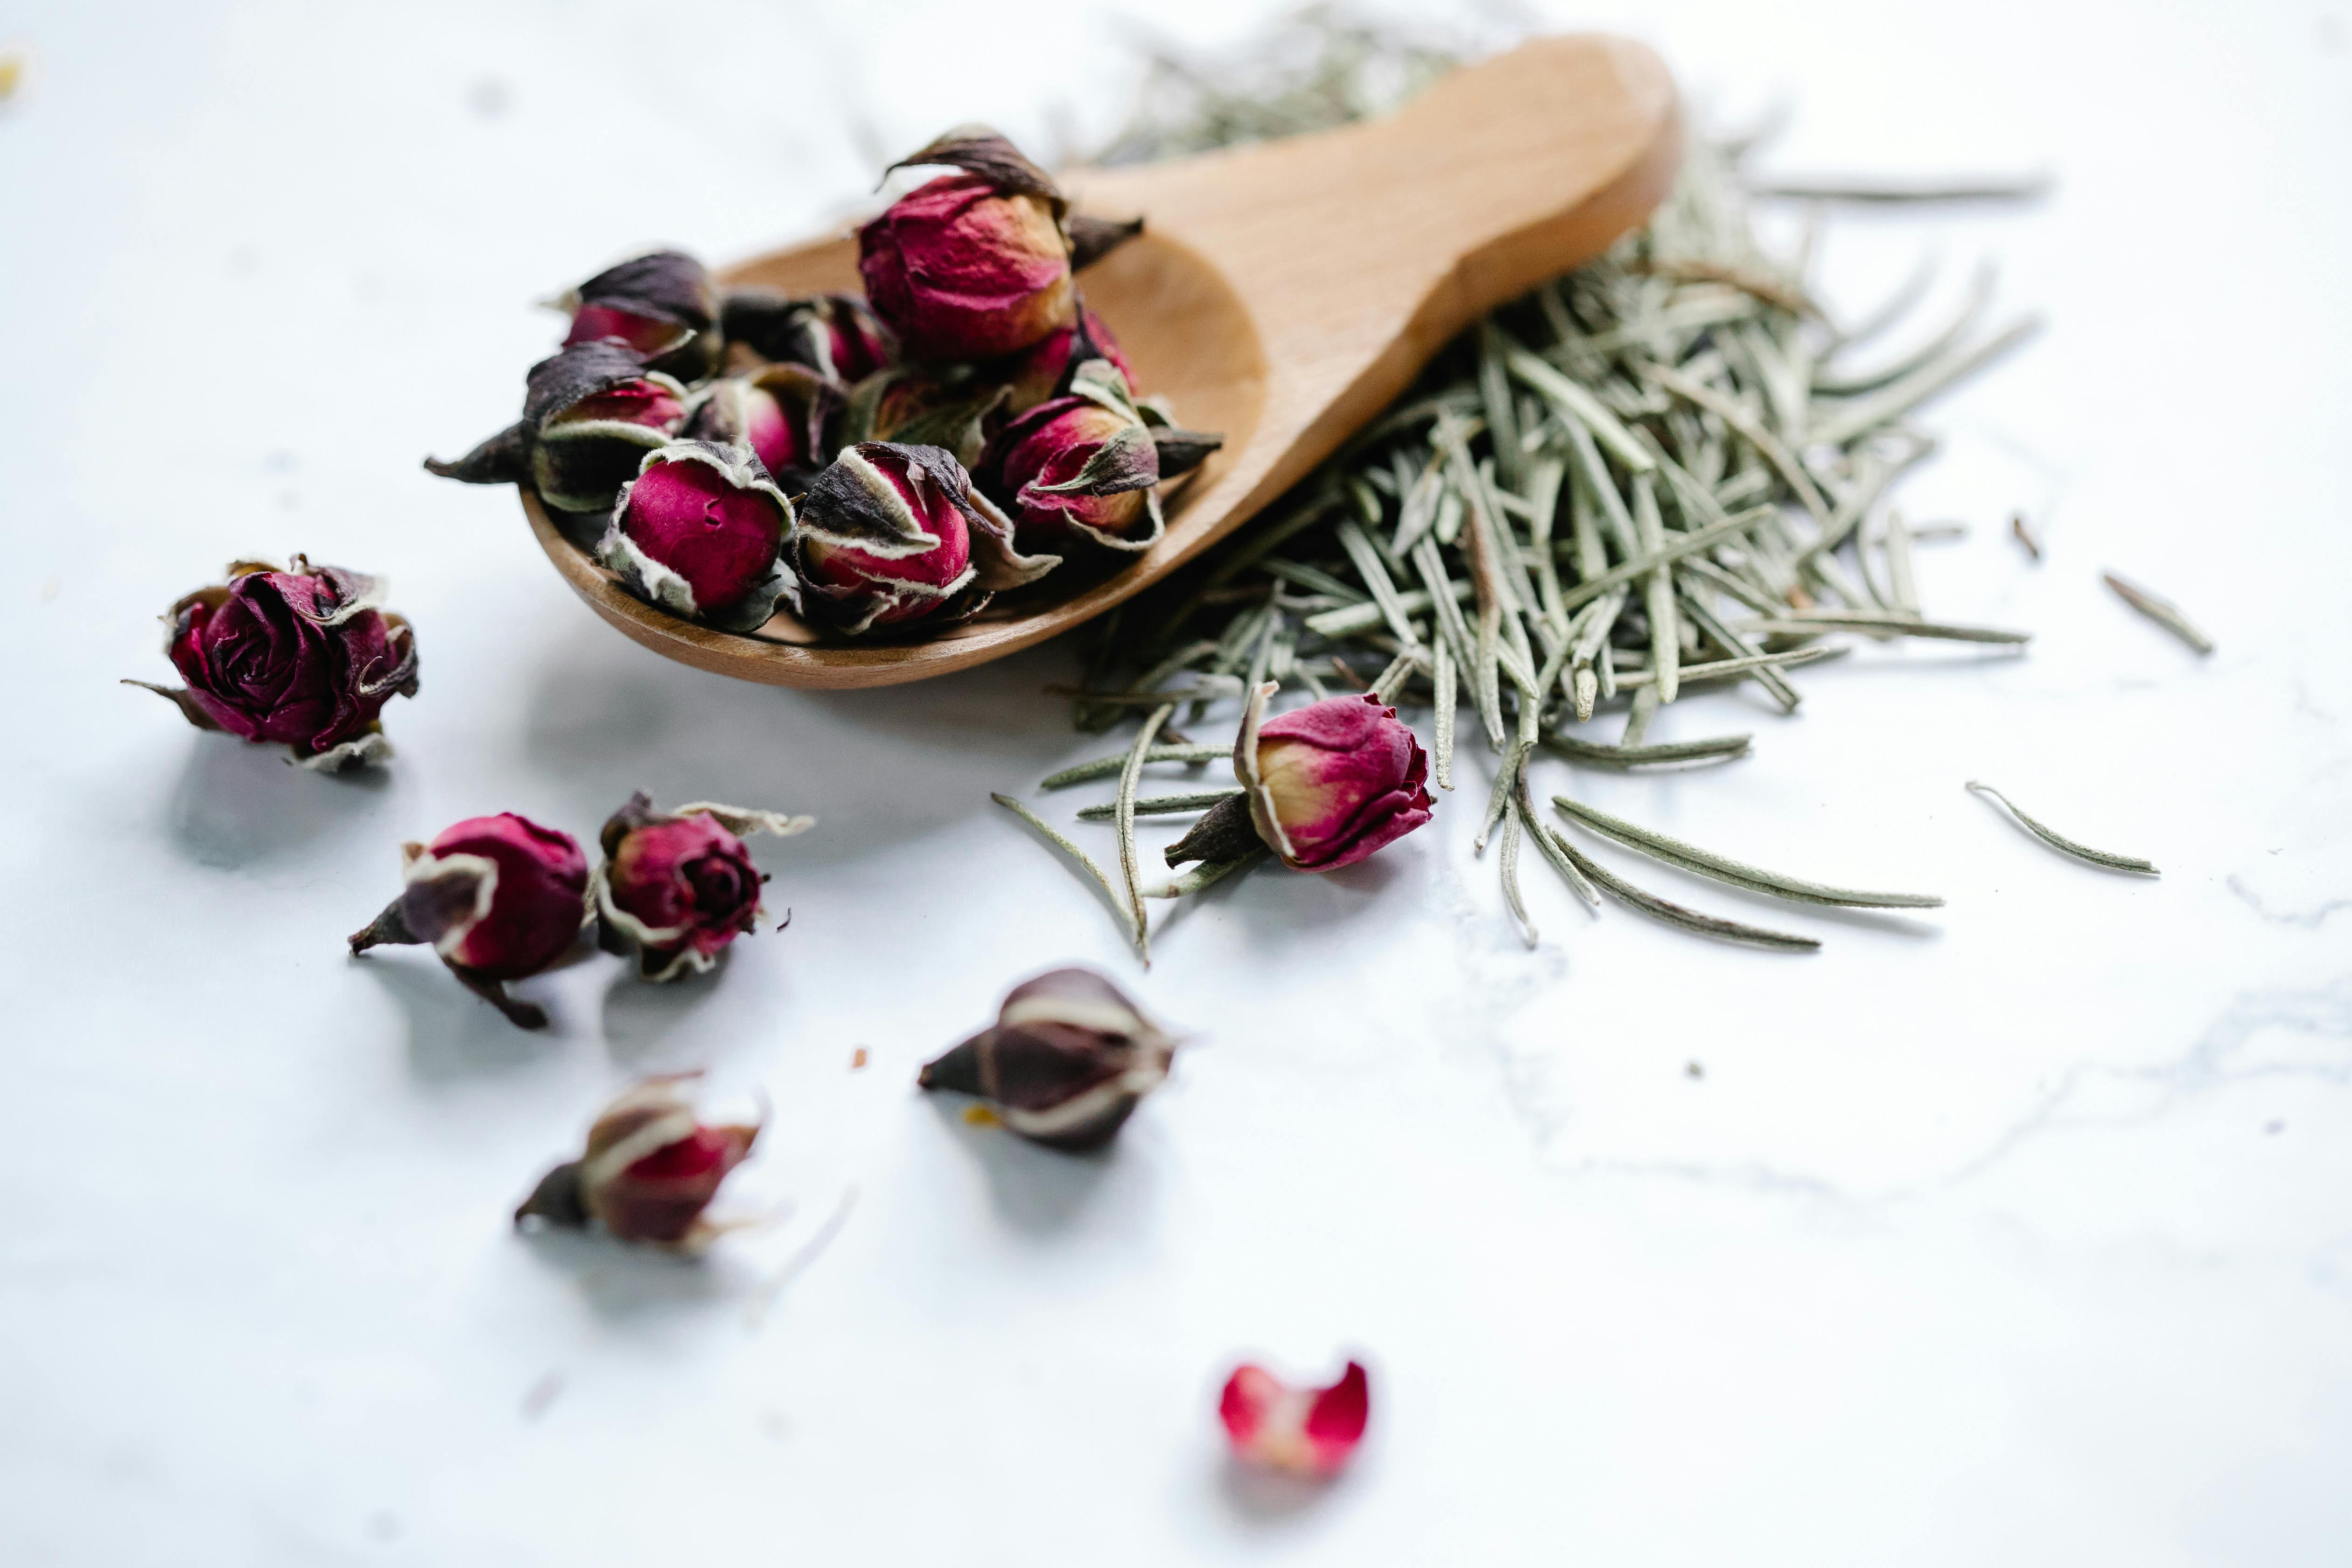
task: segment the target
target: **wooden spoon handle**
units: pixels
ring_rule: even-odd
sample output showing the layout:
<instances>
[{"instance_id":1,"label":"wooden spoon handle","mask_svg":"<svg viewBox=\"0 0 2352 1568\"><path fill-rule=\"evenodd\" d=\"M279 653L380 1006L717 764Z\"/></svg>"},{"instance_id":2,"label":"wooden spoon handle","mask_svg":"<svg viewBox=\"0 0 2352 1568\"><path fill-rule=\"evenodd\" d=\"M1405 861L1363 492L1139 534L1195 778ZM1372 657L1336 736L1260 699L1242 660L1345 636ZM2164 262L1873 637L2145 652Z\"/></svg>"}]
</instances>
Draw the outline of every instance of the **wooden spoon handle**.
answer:
<instances>
[{"instance_id":1,"label":"wooden spoon handle","mask_svg":"<svg viewBox=\"0 0 2352 1568\"><path fill-rule=\"evenodd\" d=\"M1228 279L1255 322L1270 372L1264 417L1244 469L1220 482L1247 516L1296 481L1404 388L1443 343L1480 314L1597 253L1643 217L1672 182L1682 155L1679 107L1670 75L1653 51L1624 39L1590 35L1541 38L1444 78L1394 117L1154 167L1076 172L1066 182L1087 209L1112 217L1144 212L1152 231L1196 249Z\"/></svg>"}]
</instances>

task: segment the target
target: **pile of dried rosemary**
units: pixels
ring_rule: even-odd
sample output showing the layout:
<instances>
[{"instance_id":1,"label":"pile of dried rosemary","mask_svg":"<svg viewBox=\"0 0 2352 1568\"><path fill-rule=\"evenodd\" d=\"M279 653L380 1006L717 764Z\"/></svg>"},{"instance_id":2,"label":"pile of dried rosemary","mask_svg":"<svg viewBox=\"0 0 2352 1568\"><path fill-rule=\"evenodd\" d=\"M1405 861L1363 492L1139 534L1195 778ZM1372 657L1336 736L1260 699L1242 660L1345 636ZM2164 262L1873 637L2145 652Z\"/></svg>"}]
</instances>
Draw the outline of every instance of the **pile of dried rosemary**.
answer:
<instances>
[{"instance_id":1,"label":"pile of dried rosemary","mask_svg":"<svg viewBox=\"0 0 2352 1568\"><path fill-rule=\"evenodd\" d=\"M1814 941L1696 913L1624 883L1537 816L1527 764L1538 749L1588 766L1625 769L1741 756L1748 735L1651 745L1644 735L1656 710L1701 681L1755 681L1785 711L1799 706L1796 667L1836 655L1852 635L2022 645L2027 634L1927 618L1913 570L1916 532L1883 504L1895 482L1936 448L1913 411L2032 333L2032 318L1984 331L1990 281L1914 349L1864 371L1850 368L1852 349L1889 331L1918 303L1923 277L1864 321L1839 324L1806 290L1812 227L1791 257L1768 255L1753 228L1739 141L1698 142L1673 194L1646 226L1598 259L1486 318L1435 362L1411 393L1259 519L1202 560L1093 626L1075 721L1091 732L1180 703L1176 723L1196 724L1266 680L1315 694L1372 689L1433 710L1435 779L1452 786L1460 706L1501 759L1476 842L1480 853L1499 826L1504 894L1531 943L1516 868L1524 837L1591 902L1605 892L1679 927L1778 947L1811 948ZM1114 148L1135 158L1320 126L1388 106L1363 80L1372 60L1400 93L1432 73L1436 52L1315 11L1292 25L1324 44L1308 67L1254 108L1207 85L1214 73L1159 63L1147 109ZM1560 798L1568 820L1683 869L1805 903L1919 907L1940 900L1825 887L1759 870ZM1121 867L1133 868L1134 784L1142 763L1197 763L1224 746L1142 742L1128 755L1067 771L1046 786L1118 776L1121 802L1079 814L1118 821ZM1103 881L1115 904L1139 912L1144 889ZM1614 740L1590 732L1596 714L1623 709ZM1163 101L1191 80L1192 117ZM1206 795L1141 803L1171 810L1209 803Z\"/></svg>"}]
</instances>

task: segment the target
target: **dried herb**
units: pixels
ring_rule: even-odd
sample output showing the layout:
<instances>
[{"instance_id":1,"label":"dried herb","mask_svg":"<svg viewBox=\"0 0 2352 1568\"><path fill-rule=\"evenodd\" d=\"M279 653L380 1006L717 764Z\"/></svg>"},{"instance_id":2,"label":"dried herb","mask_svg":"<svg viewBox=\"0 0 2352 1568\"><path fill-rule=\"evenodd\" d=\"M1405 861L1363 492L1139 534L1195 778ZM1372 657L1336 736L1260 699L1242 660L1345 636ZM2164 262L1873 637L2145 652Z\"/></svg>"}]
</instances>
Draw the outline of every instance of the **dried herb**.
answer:
<instances>
[{"instance_id":1,"label":"dried herb","mask_svg":"<svg viewBox=\"0 0 2352 1568\"><path fill-rule=\"evenodd\" d=\"M2154 876L2161 875L2157 867L2147 860L2097 850L2058 834L2021 810L2001 792L1981 782L1971 781L1965 786L1970 791L1990 798L2001 806L2037 838L2063 853L2109 868Z\"/></svg>"},{"instance_id":2,"label":"dried herb","mask_svg":"<svg viewBox=\"0 0 2352 1568\"><path fill-rule=\"evenodd\" d=\"M2171 632L2201 657L2214 652L2215 645L2185 617L2178 607L2168 601L2124 579L2112 571L2103 574L2105 584L2130 606Z\"/></svg>"}]
</instances>

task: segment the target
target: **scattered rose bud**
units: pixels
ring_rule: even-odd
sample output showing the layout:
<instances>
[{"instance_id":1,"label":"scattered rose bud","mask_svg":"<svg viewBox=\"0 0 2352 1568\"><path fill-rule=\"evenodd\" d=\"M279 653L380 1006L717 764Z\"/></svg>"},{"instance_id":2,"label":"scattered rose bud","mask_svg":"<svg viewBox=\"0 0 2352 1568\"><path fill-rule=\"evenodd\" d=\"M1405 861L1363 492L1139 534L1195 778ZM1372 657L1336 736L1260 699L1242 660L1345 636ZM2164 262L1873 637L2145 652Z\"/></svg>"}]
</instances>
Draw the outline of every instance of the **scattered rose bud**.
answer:
<instances>
[{"instance_id":1,"label":"scattered rose bud","mask_svg":"<svg viewBox=\"0 0 2352 1568\"><path fill-rule=\"evenodd\" d=\"M1099 316L1081 306L1072 324L1057 327L1014 361L1005 405L1007 414L1017 416L1066 390L1066 375L1074 366L1091 359L1102 359L1113 366L1130 388L1135 384L1133 369Z\"/></svg>"},{"instance_id":2,"label":"scattered rose bud","mask_svg":"<svg viewBox=\"0 0 2352 1568\"><path fill-rule=\"evenodd\" d=\"M764 831L789 837L814 826L813 818L707 803L687 805L669 814L655 810L648 796L638 792L605 823L599 839L604 859L595 874L594 893L600 943L609 952L636 952L643 978L659 983L709 970L736 935L752 931L760 917L762 877L750 858L740 836Z\"/></svg>"},{"instance_id":3,"label":"scattered rose bud","mask_svg":"<svg viewBox=\"0 0 2352 1568\"><path fill-rule=\"evenodd\" d=\"M698 1251L722 1230L703 1215L727 1175L745 1160L762 1129L758 1125L702 1125L683 1089L697 1074L646 1079L608 1105L591 1128L583 1156L551 1169L514 1215L517 1227L534 1218L553 1228L583 1228L593 1219L621 1240L653 1244L688 1252Z\"/></svg>"},{"instance_id":4,"label":"scattered rose bud","mask_svg":"<svg viewBox=\"0 0 2352 1568\"><path fill-rule=\"evenodd\" d=\"M1374 696L1331 698L1267 721L1265 703L1276 689L1270 682L1252 693L1235 748L1234 770L1244 790L1205 813L1185 837L1165 852L1168 864L1232 859L1264 844L1297 870L1324 871L1356 863L1429 820L1433 803L1425 788L1426 756L1412 731Z\"/></svg>"},{"instance_id":5,"label":"scattered rose bud","mask_svg":"<svg viewBox=\"0 0 2352 1568\"><path fill-rule=\"evenodd\" d=\"M714 329L716 302L706 268L698 259L677 251L660 251L623 262L584 281L554 302L572 318L565 347L608 339L623 344L646 366L690 382L709 374L717 363L719 338Z\"/></svg>"},{"instance_id":6,"label":"scattered rose bud","mask_svg":"<svg viewBox=\"0 0 2352 1568\"><path fill-rule=\"evenodd\" d=\"M1324 1388L1293 1388L1255 1364L1244 1364L1232 1374L1223 1391L1218 1410L1234 1453L1244 1460L1303 1477L1326 1478L1338 1474L1360 1443L1369 1415L1369 1382L1365 1367L1351 1359L1338 1382Z\"/></svg>"},{"instance_id":7,"label":"scattered rose bud","mask_svg":"<svg viewBox=\"0 0 2352 1568\"><path fill-rule=\"evenodd\" d=\"M794 523L792 505L750 447L682 440L645 455L640 476L621 489L607 529L596 547L596 556L635 596L676 615L732 631L751 631L765 622L792 586L792 574L780 556Z\"/></svg>"},{"instance_id":8,"label":"scattered rose bud","mask_svg":"<svg viewBox=\"0 0 2352 1568\"><path fill-rule=\"evenodd\" d=\"M1017 986L1004 998L997 1023L952 1048L920 1069L919 1087L977 1095L1013 1131L1050 1147L1076 1152L1099 1147L1115 1135L1143 1097L1166 1079L1175 1043L1106 978L1082 967L1052 971Z\"/></svg>"},{"instance_id":9,"label":"scattered rose bud","mask_svg":"<svg viewBox=\"0 0 2352 1568\"><path fill-rule=\"evenodd\" d=\"M1059 562L1055 556L1024 557L1013 551L1012 525L986 498L972 490L967 472L950 453L933 446L866 442L849 446L812 484L801 501L793 541L798 568L797 609L804 617L852 635L922 619L961 619L978 612L994 592L1034 580Z\"/></svg>"},{"instance_id":10,"label":"scattered rose bud","mask_svg":"<svg viewBox=\"0 0 2352 1568\"><path fill-rule=\"evenodd\" d=\"M688 395L683 384L667 374L646 370L631 351L617 342L601 340L569 347L532 368L527 384L523 418L452 463L428 458L425 466L435 474L469 483L530 483L547 505L562 511L598 512L609 510L620 488L635 476L646 453L665 446L684 423Z\"/></svg>"},{"instance_id":11,"label":"scattered rose bud","mask_svg":"<svg viewBox=\"0 0 2352 1568\"><path fill-rule=\"evenodd\" d=\"M824 466L826 431L840 405L841 395L836 385L808 367L793 363L778 363L714 383L698 393L683 431L685 437L722 445L747 445L778 483L797 482Z\"/></svg>"},{"instance_id":12,"label":"scattered rose bud","mask_svg":"<svg viewBox=\"0 0 2352 1568\"><path fill-rule=\"evenodd\" d=\"M859 231L860 270L867 298L911 356L930 362L993 359L1028 348L1072 319L1075 299L1070 243L1062 225L1066 203L1050 178L1002 137L977 127L952 132L896 165L946 164L965 172L936 178L902 197Z\"/></svg>"},{"instance_id":13,"label":"scattered rose bud","mask_svg":"<svg viewBox=\"0 0 2352 1568\"><path fill-rule=\"evenodd\" d=\"M862 298L841 292L798 299L772 290L752 289L730 291L721 306L722 331L731 350L738 345L768 363L797 363L845 385L860 382L896 359L896 339Z\"/></svg>"},{"instance_id":14,"label":"scattered rose bud","mask_svg":"<svg viewBox=\"0 0 2352 1568\"><path fill-rule=\"evenodd\" d=\"M352 954L383 944L430 944L458 979L522 1028L541 1028L548 1022L542 1008L507 996L503 983L542 972L571 948L585 924L589 872L580 846L572 837L511 813L459 821L427 844L404 844L404 889L368 926L348 938Z\"/></svg>"},{"instance_id":15,"label":"scattered rose bud","mask_svg":"<svg viewBox=\"0 0 2352 1568\"><path fill-rule=\"evenodd\" d=\"M188 687L175 689L128 680L169 698L197 728L230 732L250 742L284 743L303 766L324 771L385 760L393 753L378 721L381 710L394 695L414 696L419 688L414 633L404 618L380 610L383 584L377 578L331 566L314 567L299 553L285 570L259 562L235 562L226 570L227 582L184 595L166 615L168 655Z\"/></svg>"}]
</instances>

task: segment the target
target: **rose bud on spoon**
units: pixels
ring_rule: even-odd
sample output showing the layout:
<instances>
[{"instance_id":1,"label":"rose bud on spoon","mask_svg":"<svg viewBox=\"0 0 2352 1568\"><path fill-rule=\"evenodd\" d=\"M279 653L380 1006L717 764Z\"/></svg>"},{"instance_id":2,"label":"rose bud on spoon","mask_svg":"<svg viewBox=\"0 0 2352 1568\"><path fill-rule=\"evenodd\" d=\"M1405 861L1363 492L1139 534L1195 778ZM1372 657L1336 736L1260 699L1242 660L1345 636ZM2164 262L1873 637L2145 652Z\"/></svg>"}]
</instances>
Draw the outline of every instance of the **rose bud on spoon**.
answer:
<instances>
[{"instance_id":1,"label":"rose bud on spoon","mask_svg":"<svg viewBox=\"0 0 2352 1568\"><path fill-rule=\"evenodd\" d=\"M428 843L403 845L404 889L369 925L347 939L354 956L380 944L430 944L458 980L523 1028L542 1028L548 1020L541 1007L509 997L503 984L542 972L572 948L587 919L588 868L580 847L572 837L509 812L457 822Z\"/></svg>"},{"instance_id":2,"label":"rose bud on spoon","mask_svg":"<svg viewBox=\"0 0 2352 1568\"><path fill-rule=\"evenodd\" d=\"M803 364L775 363L715 382L697 392L682 433L684 437L721 446L747 445L779 485L799 488L827 462L827 435L843 405L839 386Z\"/></svg>"},{"instance_id":3,"label":"rose bud on spoon","mask_svg":"<svg viewBox=\"0 0 2352 1568\"><path fill-rule=\"evenodd\" d=\"M177 689L126 680L172 700L197 728L229 732L250 742L284 743L299 764L321 772L383 761L393 755L378 717L393 695L414 696L419 688L414 632L404 618L379 609L384 586L379 578L331 566L314 566L298 553L285 570L264 562L234 562L226 570L227 582L184 595L166 613L168 655L188 686Z\"/></svg>"},{"instance_id":4,"label":"rose bud on spoon","mask_svg":"<svg viewBox=\"0 0 2352 1568\"><path fill-rule=\"evenodd\" d=\"M620 489L608 527L595 547L595 556L634 595L675 615L731 631L751 631L768 620L793 584L781 555L793 527L793 506L749 447L684 439L646 455L639 476Z\"/></svg>"},{"instance_id":5,"label":"rose bud on spoon","mask_svg":"<svg viewBox=\"0 0 2352 1568\"><path fill-rule=\"evenodd\" d=\"M763 831L785 837L814 826L814 818L701 802L660 813L640 791L607 821L599 838L604 858L594 876L593 893L600 946L609 952L637 954L641 977L656 983L709 971L736 935L751 932L761 915L761 892L765 878L752 863L741 837Z\"/></svg>"},{"instance_id":6,"label":"rose bud on spoon","mask_svg":"<svg viewBox=\"0 0 2352 1568\"><path fill-rule=\"evenodd\" d=\"M707 270L695 257L666 249L625 261L581 283L551 303L572 317L564 347L609 339L624 345L648 367L692 383L710 374L719 362L719 334L714 331L716 300Z\"/></svg>"},{"instance_id":7,"label":"rose bud on spoon","mask_svg":"<svg viewBox=\"0 0 2352 1568\"><path fill-rule=\"evenodd\" d=\"M702 1124L684 1088L700 1075L688 1073L647 1079L616 1099L601 1113L588 1133L583 1156L551 1169L514 1215L517 1228L534 1219L553 1228L583 1228L594 1220L618 1239L660 1246L689 1254L698 1251L725 1228L705 1217L705 1211L728 1174L745 1160L761 1131L761 1124Z\"/></svg>"},{"instance_id":8,"label":"rose bud on spoon","mask_svg":"<svg viewBox=\"0 0 2352 1568\"><path fill-rule=\"evenodd\" d=\"M898 356L897 339L864 299L855 295L831 292L801 299L761 288L732 290L721 301L721 327L731 354L737 348L765 362L800 363L846 387L890 364Z\"/></svg>"},{"instance_id":9,"label":"rose bud on spoon","mask_svg":"<svg viewBox=\"0 0 2352 1568\"><path fill-rule=\"evenodd\" d=\"M563 512L602 512L610 509L620 488L635 476L646 453L666 445L685 422L688 390L672 376L646 369L630 350L617 342L601 340L568 347L532 368L527 382L523 418L452 463L427 458L425 467L438 476L475 484L530 483L547 505Z\"/></svg>"}]
</instances>

